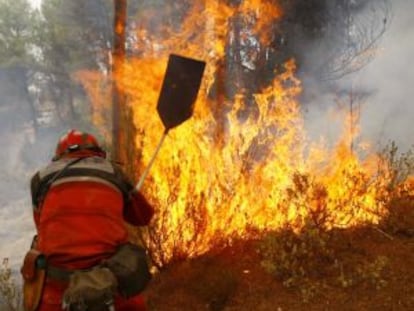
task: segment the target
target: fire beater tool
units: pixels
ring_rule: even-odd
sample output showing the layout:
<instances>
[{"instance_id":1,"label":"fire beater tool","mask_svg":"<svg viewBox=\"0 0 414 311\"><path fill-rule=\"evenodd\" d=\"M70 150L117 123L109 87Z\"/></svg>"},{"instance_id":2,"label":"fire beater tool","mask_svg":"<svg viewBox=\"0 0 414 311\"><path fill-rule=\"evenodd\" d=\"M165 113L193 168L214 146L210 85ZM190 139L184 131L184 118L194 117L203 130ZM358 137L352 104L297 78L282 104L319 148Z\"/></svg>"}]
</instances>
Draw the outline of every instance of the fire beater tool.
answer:
<instances>
[{"instance_id":1,"label":"fire beater tool","mask_svg":"<svg viewBox=\"0 0 414 311\"><path fill-rule=\"evenodd\" d=\"M202 61L173 54L170 54L167 67L157 105L157 110L160 118L164 126L164 132L148 165L144 171L140 179L135 188L138 192L142 186L144 180L148 174L151 167L170 129L176 127L191 117L193 113L194 106L201 83L202 77L206 63Z\"/></svg>"}]
</instances>

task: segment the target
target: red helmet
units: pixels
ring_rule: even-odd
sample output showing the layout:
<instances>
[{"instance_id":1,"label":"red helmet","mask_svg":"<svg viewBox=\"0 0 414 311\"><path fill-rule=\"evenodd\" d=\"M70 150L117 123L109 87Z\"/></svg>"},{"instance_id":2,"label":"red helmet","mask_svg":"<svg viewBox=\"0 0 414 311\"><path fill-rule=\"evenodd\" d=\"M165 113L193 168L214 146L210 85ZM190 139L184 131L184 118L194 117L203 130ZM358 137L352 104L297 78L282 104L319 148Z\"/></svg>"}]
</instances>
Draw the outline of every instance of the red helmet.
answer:
<instances>
[{"instance_id":1,"label":"red helmet","mask_svg":"<svg viewBox=\"0 0 414 311\"><path fill-rule=\"evenodd\" d=\"M87 133L72 129L60 138L56 147L55 154L53 160L55 161L66 155L71 154L75 152L83 152L86 154L91 154L105 158L107 153L102 149L98 143L96 138L92 135Z\"/></svg>"}]
</instances>

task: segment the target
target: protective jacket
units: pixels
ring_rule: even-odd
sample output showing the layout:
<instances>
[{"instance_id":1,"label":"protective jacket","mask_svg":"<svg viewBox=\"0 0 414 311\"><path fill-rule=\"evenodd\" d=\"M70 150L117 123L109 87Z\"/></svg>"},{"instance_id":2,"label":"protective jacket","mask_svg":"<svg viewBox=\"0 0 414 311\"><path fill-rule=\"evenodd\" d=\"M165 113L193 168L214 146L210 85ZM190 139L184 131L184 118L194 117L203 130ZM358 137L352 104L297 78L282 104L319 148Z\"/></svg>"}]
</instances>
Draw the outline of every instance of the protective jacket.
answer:
<instances>
[{"instance_id":1,"label":"protective jacket","mask_svg":"<svg viewBox=\"0 0 414 311\"><path fill-rule=\"evenodd\" d=\"M96 265L113 255L119 245L126 243L128 239L127 229L124 220L135 226L147 225L153 214L153 209L141 193L133 191L133 186L118 167L102 157L90 155L83 153L54 161L34 175L31 181L31 188L34 218L37 231L37 238L36 249L45 255L48 265L67 270L88 269ZM46 282L38 311L56 311L61 310L61 299L67 283L51 278L46 278ZM145 310L142 297L138 296L128 299L116 298L116 304L115 309L120 311L135 310Z\"/></svg>"}]
</instances>

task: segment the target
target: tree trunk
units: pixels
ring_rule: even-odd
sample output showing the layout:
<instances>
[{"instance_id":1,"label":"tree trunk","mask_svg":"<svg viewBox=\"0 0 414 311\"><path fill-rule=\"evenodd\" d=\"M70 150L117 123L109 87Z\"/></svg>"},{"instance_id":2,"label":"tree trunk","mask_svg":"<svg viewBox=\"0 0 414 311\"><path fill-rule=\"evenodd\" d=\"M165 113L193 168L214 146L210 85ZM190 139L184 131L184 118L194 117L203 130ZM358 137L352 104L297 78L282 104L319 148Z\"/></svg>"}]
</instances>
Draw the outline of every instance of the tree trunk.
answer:
<instances>
[{"instance_id":1,"label":"tree trunk","mask_svg":"<svg viewBox=\"0 0 414 311\"><path fill-rule=\"evenodd\" d=\"M125 37L127 0L114 0L114 39L113 46L112 69L112 149L112 159L118 162L125 163L125 153L122 152L122 146L125 146L125 138L122 134L120 126L124 124L124 115L122 111L125 107L125 96L123 92L119 87L117 83L117 77L122 76L122 68L125 61Z\"/></svg>"},{"instance_id":2,"label":"tree trunk","mask_svg":"<svg viewBox=\"0 0 414 311\"><path fill-rule=\"evenodd\" d=\"M135 158L136 153L135 142L135 134L136 130L133 121L133 110L127 106L127 99L124 90L120 88L117 82L123 75L123 67L126 60L126 51L125 47L126 33L127 7L127 0L115 0L114 5L114 43L113 47L112 80L113 120L112 125L112 159L124 165L124 169L131 178L135 175Z\"/></svg>"}]
</instances>

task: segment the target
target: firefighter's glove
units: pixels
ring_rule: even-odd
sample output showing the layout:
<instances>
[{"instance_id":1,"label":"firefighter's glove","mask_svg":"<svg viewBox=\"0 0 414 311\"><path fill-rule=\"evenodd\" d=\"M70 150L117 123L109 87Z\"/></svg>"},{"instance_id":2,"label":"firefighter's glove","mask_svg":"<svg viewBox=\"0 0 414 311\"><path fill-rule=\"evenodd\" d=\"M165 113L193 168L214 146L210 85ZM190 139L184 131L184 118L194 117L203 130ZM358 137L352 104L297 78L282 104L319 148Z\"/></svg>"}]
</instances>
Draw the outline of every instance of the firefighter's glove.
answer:
<instances>
[{"instance_id":1,"label":"firefighter's glove","mask_svg":"<svg viewBox=\"0 0 414 311\"><path fill-rule=\"evenodd\" d=\"M88 271L76 271L71 275L68 287L64 293L62 303L62 309L69 311L104 311L113 310L114 296L117 289L117 281L115 276L108 268L102 267L95 267Z\"/></svg>"},{"instance_id":2,"label":"firefighter's glove","mask_svg":"<svg viewBox=\"0 0 414 311\"><path fill-rule=\"evenodd\" d=\"M138 294L144 290L151 278L151 275L149 270L148 261L145 249L140 246L129 243L121 245L113 256L103 262L102 266L109 268L117 278L118 286L118 290L121 295L126 298L129 298Z\"/></svg>"}]
</instances>

